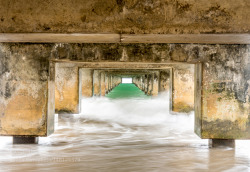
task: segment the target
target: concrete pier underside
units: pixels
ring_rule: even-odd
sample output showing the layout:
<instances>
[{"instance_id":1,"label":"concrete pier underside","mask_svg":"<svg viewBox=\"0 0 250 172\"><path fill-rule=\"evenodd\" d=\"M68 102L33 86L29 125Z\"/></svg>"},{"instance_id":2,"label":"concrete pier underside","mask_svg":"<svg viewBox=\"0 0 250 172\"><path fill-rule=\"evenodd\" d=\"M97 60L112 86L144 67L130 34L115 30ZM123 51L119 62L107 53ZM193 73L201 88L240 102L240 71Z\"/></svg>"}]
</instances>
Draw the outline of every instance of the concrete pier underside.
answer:
<instances>
[{"instance_id":1,"label":"concrete pier underside","mask_svg":"<svg viewBox=\"0 0 250 172\"><path fill-rule=\"evenodd\" d=\"M20 1L8 0L10 1L0 1L0 8L1 14L0 43L0 135L15 136L48 136L54 132L54 113L64 111L71 113L79 113L79 103L82 97L103 96L120 83L122 76L131 76L135 85L147 94L155 96L164 91L169 91L170 99L170 108L172 112L189 112L195 109L195 133L202 138L213 139L250 139L250 37L249 2L242 0L236 2L221 0L200 1L198 2L181 0L171 1L160 0L156 1L137 0L133 1L108 1L100 0L86 1L54 0L50 2L38 0L27 3Z\"/></svg>"},{"instance_id":2,"label":"concrete pier underside","mask_svg":"<svg viewBox=\"0 0 250 172\"><path fill-rule=\"evenodd\" d=\"M181 102L185 110L180 111L192 110L193 106L193 98L195 98L195 111L196 115L195 132L202 138L241 139L248 139L250 127L249 121L249 46L245 45L208 45L180 44L176 45L172 44L144 44L128 45L106 44L77 44L39 44L17 44L5 43L1 45L1 64L2 68L1 83L1 119L1 129L0 131L2 135L32 135L38 136L47 135L47 124L51 124L53 129L53 118L48 118L50 112L53 116L53 99L48 99L49 93L54 90L54 81L56 81L56 105L58 100L68 101L69 103L62 106L62 110L68 107L72 113L77 113L77 109L79 104L79 68L88 68L93 70L93 95L101 95L101 83L106 84L104 75L109 76L109 91L122 81L118 79L118 74L112 73L111 69L129 71L137 69L142 71L143 75L137 74L137 78L135 84L144 89L147 94L152 94L156 88L172 87L172 106L174 111L179 111L178 107ZM171 86L159 86L162 81L158 78L163 78L162 73L167 70L170 72L165 72L167 76L172 79ZM134 49L142 51L147 48L147 53L141 54L130 53ZM169 50L169 56L166 55L157 57L160 51ZM32 120L34 124L26 129L28 125L20 126L20 118L23 123L30 123ZM127 51L127 62L120 62L124 55L123 51ZM30 101L23 101L24 96L31 97ZM185 63L195 63L195 72L190 64ZM26 103L28 107L21 111L19 107L25 107ZM73 50L87 52L78 54ZM56 79L52 76L56 68ZM31 53L34 52L44 51L42 54ZM17 60L17 54L23 58ZM12 65L18 63L20 68ZM103 80L101 81L101 72L103 72ZM35 110L38 117L33 116ZM66 84L73 85L70 89ZM194 79L195 89L192 89ZM39 83L39 88L33 85ZM114 49L118 50L112 55ZM12 104L14 100L16 109ZM125 67L128 62L130 67ZM162 48L156 51L156 47ZM155 58L149 58L152 54ZM54 68L54 62L58 66ZM46 83L44 87L40 83ZM28 67L23 68L27 63ZM60 77L64 78L62 80L58 79ZM61 69L57 67L62 65ZM98 54L99 58L95 59ZM22 63L18 62L22 59ZM22 69L23 73L19 73ZM32 73L27 71L35 71ZM195 93L195 97L191 96ZM37 105L33 105L37 101ZM40 120L44 119L44 123Z\"/></svg>"}]
</instances>

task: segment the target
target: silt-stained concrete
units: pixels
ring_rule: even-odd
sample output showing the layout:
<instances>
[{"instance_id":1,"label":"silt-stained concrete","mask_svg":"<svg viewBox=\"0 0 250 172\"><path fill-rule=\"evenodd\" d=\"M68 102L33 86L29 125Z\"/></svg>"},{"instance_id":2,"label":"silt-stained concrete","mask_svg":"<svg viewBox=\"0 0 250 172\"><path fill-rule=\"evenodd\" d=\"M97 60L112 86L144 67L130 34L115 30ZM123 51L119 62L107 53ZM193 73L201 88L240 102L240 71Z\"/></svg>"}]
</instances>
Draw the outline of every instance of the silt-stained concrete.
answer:
<instances>
[{"instance_id":1,"label":"silt-stained concrete","mask_svg":"<svg viewBox=\"0 0 250 172\"><path fill-rule=\"evenodd\" d=\"M57 63L56 66L56 77L55 82L56 86L55 97L55 108L56 112L78 113L79 113L79 74L78 67L73 64L67 63Z\"/></svg>"},{"instance_id":2,"label":"silt-stained concrete","mask_svg":"<svg viewBox=\"0 0 250 172\"><path fill-rule=\"evenodd\" d=\"M92 97L93 95L93 69L89 69L81 68L79 70L79 81L81 84L80 88L81 90L81 97Z\"/></svg>"},{"instance_id":3,"label":"silt-stained concrete","mask_svg":"<svg viewBox=\"0 0 250 172\"><path fill-rule=\"evenodd\" d=\"M172 87L171 93L172 99L171 97L172 103L172 109L170 109L174 112L190 112L194 110L194 65L175 65L177 66L173 68Z\"/></svg>"},{"instance_id":4,"label":"silt-stained concrete","mask_svg":"<svg viewBox=\"0 0 250 172\"><path fill-rule=\"evenodd\" d=\"M250 14L249 8L250 4L249 0L237 0L237 2L233 0L201 0L197 1L193 0L156 0L152 1L146 0L69 0L37 0L33 1L29 0L0 0L0 21L1 25L0 32L5 33L12 33L16 32L23 33L37 32L58 33L116 33L139 34L151 33L158 34L168 33L172 34L195 33L250 33L250 21L248 17Z\"/></svg>"},{"instance_id":5,"label":"silt-stained concrete","mask_svg":"<svg viewBox=\"0 0 250 172\"><path fill-rule=\"evenodd\" d=\"M0 44L0 135L7 135L9 136L14 135L37 136L47 136L54 132L54 90L55 70L54 63L50 63L49 61L51 46L46 44L46 46L34 44Z\"/></svg>"}]
</instances>

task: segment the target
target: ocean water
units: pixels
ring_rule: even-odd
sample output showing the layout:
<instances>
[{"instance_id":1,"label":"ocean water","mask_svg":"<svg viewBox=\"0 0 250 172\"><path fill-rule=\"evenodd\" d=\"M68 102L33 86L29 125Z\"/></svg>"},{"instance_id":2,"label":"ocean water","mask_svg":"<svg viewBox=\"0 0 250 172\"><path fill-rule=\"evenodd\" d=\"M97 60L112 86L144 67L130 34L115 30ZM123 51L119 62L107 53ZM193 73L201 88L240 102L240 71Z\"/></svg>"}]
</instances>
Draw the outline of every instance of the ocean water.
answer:
<instances>
[{"instance_id":1,"label":"ocean water","mask_svg":"<svg viewBox=\"0 0 250 172\"><path fill-rule=\"evenodd\" d=\"M228 148L214 148L210 149L208 146L208 140L203 140L194 134L194 116L193 112L189 114L169 114L169 98L168 93L164 93L156 97L147 96L140 90L132 84L121 84L105 97L84 98L81 103L82 111L80 114L56 114L55 133L48 137L40 138L38 145L12 145L12 137L0 137L0 171L24 171L51 171L60 172L64 171L103 172L173 172L198 172L202 171L209 172L245 172L250 171L250 141L236 141L236 149Z\"/></svg>"}]
</instances>

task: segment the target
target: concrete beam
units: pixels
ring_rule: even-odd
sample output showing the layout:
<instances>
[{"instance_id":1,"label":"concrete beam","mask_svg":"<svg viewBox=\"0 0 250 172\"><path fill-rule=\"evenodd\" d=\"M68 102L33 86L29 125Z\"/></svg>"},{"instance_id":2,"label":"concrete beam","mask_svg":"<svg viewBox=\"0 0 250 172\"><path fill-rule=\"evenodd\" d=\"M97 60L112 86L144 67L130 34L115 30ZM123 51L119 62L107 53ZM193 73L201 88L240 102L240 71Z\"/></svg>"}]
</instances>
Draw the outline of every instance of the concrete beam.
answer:
<instances>
[{"instance_id":1,"label":"concrete beam","mask_svg":"<svg viewBox=\"0 0 250 172\"><path fill-rule=\"evenodd\" d=\"M71 33L67 34L57 33L0 33L0 42L14 42L21 43L19 42L32 43L187 43L210 44L250 44L250 34L118 34L114 33L110 34L87 34Z\"/></svg>"},{"instance_id":2,"label":"concrete beam","mask_svg":"<svg viewBox=\"0 0 250 172\"><path fill-rule=\"evenodd\" d=\"M81 34L73 33L69 34L55 33L0 33L0 42L5 42L34 43L120 43L120 35L118 34Z\"/></svg>"}]
</instances>

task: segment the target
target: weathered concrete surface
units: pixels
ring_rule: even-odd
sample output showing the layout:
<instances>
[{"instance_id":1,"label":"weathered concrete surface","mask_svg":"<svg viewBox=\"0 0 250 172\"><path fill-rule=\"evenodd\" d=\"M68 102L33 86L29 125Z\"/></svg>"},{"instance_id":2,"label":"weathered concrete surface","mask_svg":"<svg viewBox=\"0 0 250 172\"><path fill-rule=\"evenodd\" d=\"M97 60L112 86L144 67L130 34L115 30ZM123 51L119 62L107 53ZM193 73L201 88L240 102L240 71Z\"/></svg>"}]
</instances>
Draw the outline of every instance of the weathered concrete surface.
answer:
<instances>
[{"instance_id":1,"label":"weathered concrete surface","mask_svg":"<svg viewBox=\"0 0 250 172\"><path fill-rule=\"evenodd\" d=\"M189 112L193 110L194 110L194 65L180 65L173 68L172 88L172 111L175 112Z\"/></svg>"},{"instance_id":2,"label":"weathered concrete surface","mask_svg":"<svg viewBox=\"0 0 250 172\"><path fill-rule=\"evenodd\" d=\"M80 68L79 71L79 81L81 84L80 89L81 87L81 96L84 97L92 97L93 95L93 70L91 69Z\"/></svg>"},{"instance_id":3,"label":"weathered concrete surface","mask_svg":"<svg viewBox=\"0 0 250 172\"><path fill-rule=\"evenodd\" d=\"M41 136L46 136L54 132L54 85L55 75L54 64L49 62L50 52L51 48L50 45L26 44L0 44L0 135L6 135Z\"/></svg>"},{"instance_id":4,"label":"weathered concrete surface","mask_svg":"<svg viewBox=\"0 0 250 172\"><path fill-rule=\"evenodd\" d=\"M209 146L210 148L217 147L229 147L234 148L235 146L235 140L231 139L209 139Z\"/></svg>"},{"instance_id":5,"label":"weathered concrete surface","mask_svg":"<svg viewBox=\"0 0 250 172\"><path fill-rule=\"evenodd\" d=\"M56 86L55 97L55 108L56 112L79 113L79 74L78 67L73 64L67 63L57 63L56 66L56 77L55 82Z\"/></svg>"},{"instance_id":6,"label":"weathered concrete surface","mask_svg":"<svg viewBox=\"0 0 250 172\"><path fill-rule=\"evenodd\" d=\"M1 25L0 32L53 32L68 33L72 32L79 33L98 33L102 32L117 33L176 33L180 34L185 33L250 33L250 22L248 18L250 14L249 8L250 4L249 0L237 0L237 4L232 0L202 0L198 1L192 0L158 0L154 1L142 0L91 0L38 0L34 1L26 0L2 0L0 3L0 19Z\"/></svg>"},{"instance_id":7,"label":"weathered concrete surface","mask_svg":"<svg viewBox=\"0 0 250 172\"><path fill-rule=\"evenodd\" d=\"M105 93L107 94L109 91L109 77L107 73L105 71Z\"/></svg>"},{"instance_id":8,"label":"weathered concrete surface","mask_svg":"<svg viewBox=\"0 0 250 172\"><path fill-rule=\"evenodd\" d=\"M159 72L154 72L153 75L152 84L152 88L151 95L154 96L158 96L159 88Z\"/></svg>"},{"instance_id":9,"label":"weathered concrete surface","mask_svg":"<svg viewBox=\"0 0 250 172\"><path fill-rule=\"evenodd\" d=\"M160 76L159 81L160 79L159 88L159 92L168 92L170 88L169 85L170 87L170 69L166 69L168 70L161 70L160 72Z\"/></svg>"},{"instance_id":10,"label":"weathered concrete surface","mask_svg":"<svg viewBox=\"0 0 250 172\"><path fill-rule=\"evenodd\" d=\"M105 79L105 73L103 72L101 72L101 96L105 96L106 92Z\"/></svg>"},{"instance_id":11,"label":"weathered concrete surface","mask_svg":"<svg viewBox=\"0 0 250 172\"><path fill-rule=\"evenodd\" d=\"M56 60L63 60L87 62L143 62L166 63L172 63L183 62L194 63L198 62L201 54L204 50L200 50L198 44L72 44L61 44L55 43L52 52L52 58Z\"/></svg>"},{"instance_id":12,"label":"weathered concrete surface","mask_svg":"<svg viewBox=\"0 0 250 172\"><path fill-rule=\"evenodd\" d=\"M22 137L18 136L14 136L13 139L13 144L38 144L39 138L38 137L20 136Z\"/></svg>"},{"instance_id":13,"label":"weathered concrete surface","mask_svg":"<svg viewBox=\"0 0 250 172\"><path fill-rule=\"evenodd\" d=\"M93 79L93 96L100 96L101 94L101 71L97 70L94 70Z\"/></svg>"},{"instance_id":14,"label":"weathered concrete surface","mask_svg":"<svg viewBox=\"0 0 250 172\"><path fill-rule=\"evenodd\" d=\"M250 88L250 45L215 45L210 47L205 46L206 50L203 54L203 64L196 65L195 70L196 75L195 80L195 89L197 90L195 103L196 103L195 111L196 115L195 126L195 130L198 135L203 138L226 139L250 139Z\"/></svg>"}]
</instances>

